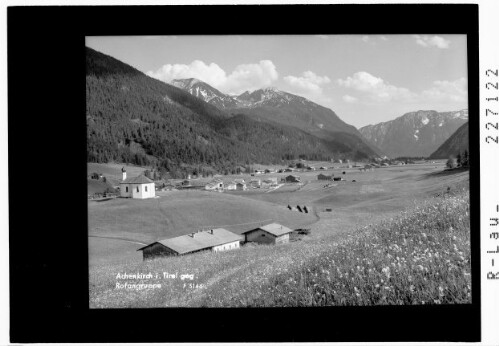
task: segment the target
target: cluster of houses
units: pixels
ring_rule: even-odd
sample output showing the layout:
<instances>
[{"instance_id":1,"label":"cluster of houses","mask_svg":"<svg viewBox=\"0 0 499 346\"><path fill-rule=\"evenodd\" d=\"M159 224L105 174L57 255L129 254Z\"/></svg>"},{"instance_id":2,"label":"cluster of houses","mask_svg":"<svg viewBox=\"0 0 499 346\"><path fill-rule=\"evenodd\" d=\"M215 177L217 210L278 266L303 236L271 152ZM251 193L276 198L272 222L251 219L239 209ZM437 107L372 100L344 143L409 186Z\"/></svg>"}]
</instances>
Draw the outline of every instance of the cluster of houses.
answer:
<instances>
[{"instance_id":1,"label":"cluster of houses","mask_svg":"<svg viewBox=\"0 0 499 346\"><path fill-rule=\"evenodd\" d=\"M240 248L242 243L275 244L289 243L290 235L293 231L289 228L276 223L272 223L263 226L248 230L239 235L222 228L216 228L208 230L202 230L177 237L157 241L140 248L136 251L142 251L143 256L143 260L164 256L175 256L195 253L208 250L216 252L231 250Z\"/></svg>"},{"instance_id":2,"label":"cluster of houses","mask_svg":"<svg viewBox=\"0 0 499 346\"><path fill-rule=\"evenodd\" d=\"M277 178L272 178L262 179L250 179L248 182L243 179L236 179L228 182L224 182L223 180L218 178L210 182L204 186L205 190L213 191L217 191L221 192L225 190L232 191L230 190L244 191L250 188L270 188L278 185Z\"/></svg>"},{"instance_id":3,"label":"cluster of houses","mask_svg":"<svg viewBox=\"0 0 499 346\"><path fill-rule=\"evenodd\" d=\"M219 178L216 178L208 183L196 180L192 180L186 179L177 184L170 183L156 186L154 181L143 175L136 177L128 177L124 166L122 169L122 179L119 184L120 196L126 198L143 199L156 197L155 190L166 191L177 189L195 189L220 192L227 191L244 191L248 189L264 188L268 189L279 185L278 177L269 177L265 179L258 179L254 178L247 181L243 179L236 179L226 182ZM280 183L300 183L300 177L295 175L289 175L281 179Z\"/></svg>"}]
</instances>

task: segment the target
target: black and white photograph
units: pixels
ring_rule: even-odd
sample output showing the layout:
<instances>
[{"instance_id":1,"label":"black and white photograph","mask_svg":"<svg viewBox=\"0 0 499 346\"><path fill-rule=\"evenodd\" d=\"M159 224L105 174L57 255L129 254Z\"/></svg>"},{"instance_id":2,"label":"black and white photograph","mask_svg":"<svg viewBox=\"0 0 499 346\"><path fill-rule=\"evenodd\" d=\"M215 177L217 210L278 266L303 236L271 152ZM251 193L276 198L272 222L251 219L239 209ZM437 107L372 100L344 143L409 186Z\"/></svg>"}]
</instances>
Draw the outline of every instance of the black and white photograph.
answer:
<instances>
[{"instance_id":1,"label":"black and white photograph","mask_svg":"<svg viewBox=\"0 0 499 346\"><path fill-rule=\"evenodd\" d=\"M260 343L475 342L487 345L497 343L498 231L497 169L498 65L492 6L479 4L328 4L267 4L248 1L236 5L220 0L216 3L146 5L129 3L92 6L7 6L7 119L3 139L8 145L8 177L5 250L0 253L8 258L6 310L10 343Z\"/></svg>"},{"instance_id":2,"label":"black and white photograph","mask_svg":"<svg viewBox=\"0 0 499 346\"><path fill-rule=\"evenodd\" d=\"M471 274L469 171L475 159L469 152L468 127L467 36L435 33L395 35L247 35L93 36L85 37L88 213L89 308L248 307L286 307L472 304Z\"/></svg>"}]
</instances>

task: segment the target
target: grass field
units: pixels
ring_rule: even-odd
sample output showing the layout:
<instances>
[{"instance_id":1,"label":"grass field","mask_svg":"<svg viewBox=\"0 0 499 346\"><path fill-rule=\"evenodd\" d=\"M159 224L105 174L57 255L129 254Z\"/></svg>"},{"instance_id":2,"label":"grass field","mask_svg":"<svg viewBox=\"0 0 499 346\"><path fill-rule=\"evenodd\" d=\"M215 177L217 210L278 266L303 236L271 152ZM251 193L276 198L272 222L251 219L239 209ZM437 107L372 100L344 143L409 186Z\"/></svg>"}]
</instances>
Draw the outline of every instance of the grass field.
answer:
<instances>
[{"instance_id":1,"label":"grass field","mask_svg":"<svg viewBox=\"0 0 499 346\"><path fill-rule=\"evenodd\" d=\"M376 169L370 172L347 171L346 181L334 182L335 186L324 188L325 182L314 180L319 172L301 173L303 184L266 193L257 190L233 193L218 193L195 191L162 192L160 198L148 200L119 199L103 202L89 202L89 235L91 307L221 306L367 305L376 304L419 304L460 303L469 301L469 201L467 195L468 171L443 172L443 163L434 164L410 165ZM300 241L278 246L247 246L235 251L220 253L206 253L142 262L140 252L135 251L143 243L187 233L208 226L222 226L237 233L253 227L268 218L292 228L308 227L313 232ZM123 273L158 273L159 279L128 282L161 284L161 289L116 289L116 274ZM162 272L194 275L194 280L161 279ZM314 212L310 214L288 211L287 204L312 206ZM407 264L395 258L400 250L412 266L400 267ZM346 274L355 276L354 285L344 280ZM408 274L416 281L410 283L404 279ZM452 263L452 274L443 264ZM378 250L394 258L379 256ZM340 283L339 287L326 284L329 282ZM428 270L420 272L419 265ZM367 266L365 258L372 262Z\"/></svg>"},{"instance_id":2,"label":"grass field","mask_svg":"<svg viewBox=\"0 0 499 346\"><path fill-rule=\"evenodd\" d=\"M234 232L239 233L263 223L277 222L297 228L312 224L318 219L315 215L289 211L285 206L246 198L229 194L194 190L185 191L158 192L159 198L144 200L122 199L115 199L104 202L97 202L89 201L89 236L109 239L106 243L99 243L91 244L90 251L100 255L90 257L90 263L102 263L105 257L111 262L124 259L119 244L110 244L110 238L115 238L114 243L122 243L126 249L129 245L129 241L148 243L158 240L186 234L195 230L222 227Z\"/></svg>"}]
</instances>

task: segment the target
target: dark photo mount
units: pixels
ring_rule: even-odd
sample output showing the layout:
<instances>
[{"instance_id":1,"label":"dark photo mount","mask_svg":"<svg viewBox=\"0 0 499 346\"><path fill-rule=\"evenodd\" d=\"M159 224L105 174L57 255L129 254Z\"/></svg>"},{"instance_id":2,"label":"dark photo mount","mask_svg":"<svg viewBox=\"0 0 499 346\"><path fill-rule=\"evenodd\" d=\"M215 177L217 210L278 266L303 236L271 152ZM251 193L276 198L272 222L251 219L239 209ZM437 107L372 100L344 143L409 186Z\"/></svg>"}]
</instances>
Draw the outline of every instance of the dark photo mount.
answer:
<instances>
[{"instance_id":1,"label":"dark photo mount","mask_svg":"<svg viewBox=\"0 0 499 346\"><path fill-rule=\"evenodd\" d=\"M9 190L17 192L9 195L10 257L11 343L72 342L279 342L453 341L470 342L480 341L481 316L480 303L480 185L478 129L478 5L240 5L230 6L8 7L8 70ZM472 272L472 305L297 308L205 308L123 309L89 310L87 199L86 195L85 36L144 35L160 35L371 34L467 34L470 155L474 158L474 165L470 168ZM252 321L269 328L245 330Z\"/></svg>"}]
</instances>

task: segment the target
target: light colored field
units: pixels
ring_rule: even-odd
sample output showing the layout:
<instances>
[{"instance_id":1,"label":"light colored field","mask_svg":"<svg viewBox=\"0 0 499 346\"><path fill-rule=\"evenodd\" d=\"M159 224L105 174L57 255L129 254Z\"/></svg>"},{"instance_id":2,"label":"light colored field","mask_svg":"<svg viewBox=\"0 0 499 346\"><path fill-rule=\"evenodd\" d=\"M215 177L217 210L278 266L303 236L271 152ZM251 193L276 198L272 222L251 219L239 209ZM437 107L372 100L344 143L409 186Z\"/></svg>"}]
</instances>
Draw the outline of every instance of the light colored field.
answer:
<instances>
[{"instance_id":1,"label":"light colored field","mask_svg":"<svg viewBox=\"0 0 499 346\"><path fill-rule=\"evenodd\" d=\"M89 201L88 207L89 213L89 236L115 238L116 240L108 239L104 248L119 249L121 244L108 245L113 242L133 241L145 243L186 234L201 229L221 227L237 233L256 227L263 223L279 222L292 228L299 228L313 223L318 219L315 215L289 211L285 206L246 198L240 196L223 193L200 191L170 191L172 192L158 192L159 198L143 200L123 199L115 199L103 202ZM101 263L105 257L111 261L124 257L115 250L106 251L99 248L104 247L98 242L92 242L90 246L90 253L96 254L95 259L91 256L90 263Z\"/></svg>"}]
</instances>

